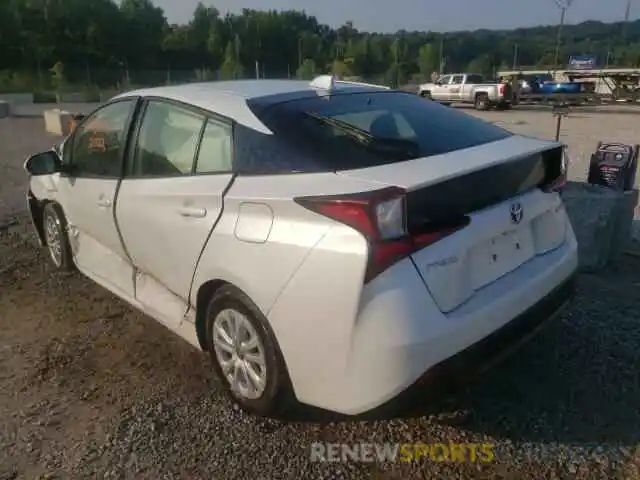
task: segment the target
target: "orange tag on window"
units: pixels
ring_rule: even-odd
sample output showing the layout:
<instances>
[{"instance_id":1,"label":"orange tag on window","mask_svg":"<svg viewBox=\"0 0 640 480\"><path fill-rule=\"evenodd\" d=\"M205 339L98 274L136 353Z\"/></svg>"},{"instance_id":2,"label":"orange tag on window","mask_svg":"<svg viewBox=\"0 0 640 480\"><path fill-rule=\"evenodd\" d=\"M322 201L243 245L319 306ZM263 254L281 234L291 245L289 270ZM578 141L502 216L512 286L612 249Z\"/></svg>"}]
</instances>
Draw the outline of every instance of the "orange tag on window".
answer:
<instances>
[{"instance_id":1,"label":"orange tag on window","mask_svg":"<svg viewBox=\"0 0 640 480\"><path fill-rule=\"evenodd\" d=\"M107 150L106 149L105 140L103 136L94 136L90 138L89 145L89 149L95 151L103 152Z\"/></svg>"}]
</instances>

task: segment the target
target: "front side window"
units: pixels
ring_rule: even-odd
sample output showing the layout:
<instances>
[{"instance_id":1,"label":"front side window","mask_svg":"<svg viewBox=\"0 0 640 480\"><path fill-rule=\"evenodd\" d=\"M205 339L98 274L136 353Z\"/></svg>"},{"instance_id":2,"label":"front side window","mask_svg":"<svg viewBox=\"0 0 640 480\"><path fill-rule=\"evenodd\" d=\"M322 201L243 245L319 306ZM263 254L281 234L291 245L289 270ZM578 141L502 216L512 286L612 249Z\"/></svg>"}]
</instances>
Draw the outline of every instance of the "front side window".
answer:
<instances>
[{"instance_id":1,"label":"front side window","mask_svg":"<svg viewBox=\"0 0 640 480\"><path fill-rule=\"evenodd\" d=\"M165 177L189 175L193 170L199 138L205 123L206 117L181 106L160 101L151 100L148 104L143 116L134 153L132 175L136 177Z\"/></svg>"},{"instance_id":2,"label":"front side window","mask_svg":"<svg viewBox=\"0 0 640 480\"><path fill-rule=\"evenodd\" d=\"M444 76L439 79L439 83L443 84L441 85L445 85L449 84L450 80L451 80L451 76Z\"/></svg>"},{"instance_id":3,"label":"front side window","mask_svg":"<svg viewBox=\"0 0 640 480\"><path fill-rule=\"evenodd\" d=\"M72 145L65 145L64 151L65 157L71 153L70 161L75 176L104 177L111 178L121 176L122 161L127 135L126 131L134 100L126 101L119 101L105 106L88 117L76 130L72 138ZM67 150L71 147L71 152Z\"/></svg>"},{"instance_id":4,"label":"front side window","mask_svg":"<svg viewBox=\"0 0 640 480\"><path fill-rule=\"evenodd\" d=\"M452 79L451 84L458 85L463 83L464 76L462 75L456 75L452 77Z\"/></svg>"}]
</instances>

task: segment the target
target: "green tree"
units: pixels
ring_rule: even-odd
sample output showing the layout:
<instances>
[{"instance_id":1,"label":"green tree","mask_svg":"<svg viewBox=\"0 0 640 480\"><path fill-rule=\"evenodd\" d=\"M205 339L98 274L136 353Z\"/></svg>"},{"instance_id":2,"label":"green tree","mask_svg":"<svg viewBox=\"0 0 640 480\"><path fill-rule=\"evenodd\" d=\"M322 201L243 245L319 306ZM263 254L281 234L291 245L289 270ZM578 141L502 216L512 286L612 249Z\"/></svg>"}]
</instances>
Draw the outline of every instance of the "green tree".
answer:
<instances>
[{"instance_id":1,"label":"green tree","mask_svg":"<svg viewBox=\"0 0 640 480\"><path fill-rule=\"evenodd\" d=\"M228 43L225 49L224 59L220 69L220 75L222 79L234 79L242 77L243 73L243 65L238 61L239 43L233 41Z\"/></svg>"},{"instance_id":2,"label":"green tree","mask_svg":"<svg viewBox=\"0 0 640 480\"><path fill-rule=\"evenodd\" d=\"M302 63L296 72L296 77L300 79L313 79L316 75L316 70L317 70L315 61L313 59L307 58Z\"/></svg>"},{"instance_id":3,"label":"green tree","mask_svg":"<svg viewBox=\"0 0 640 480\"><path fill-rule=\"evenodd\" d=\"M470 62L466 70L471 73L477 73L481 74L485 76L492 76L493 66L491 62L491 58L486 54L481 54Z\"/></svg>"},{"instance_id":4,"label":"green tree","mask_svg":"<svg viewBox=\"0 0 640 480\"><path fill-rule=\"evenodd\" d=\"M419 48L418 55L418 64L419 72L426 78L430 78L431 74L439 69L439 63L438 54L436 50L432 44L424 44Z\"/></svg>"}]
</instances>

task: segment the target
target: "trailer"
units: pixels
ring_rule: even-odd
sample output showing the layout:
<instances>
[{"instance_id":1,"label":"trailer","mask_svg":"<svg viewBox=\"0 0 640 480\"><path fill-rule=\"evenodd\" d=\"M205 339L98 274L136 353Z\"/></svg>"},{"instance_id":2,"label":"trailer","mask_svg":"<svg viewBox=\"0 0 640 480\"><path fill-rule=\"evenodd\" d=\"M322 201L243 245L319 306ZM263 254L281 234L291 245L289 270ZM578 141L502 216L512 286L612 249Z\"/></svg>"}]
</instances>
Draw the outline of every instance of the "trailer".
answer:
<instances>
[{"instance_id":1,"label":"trailer","mask_svg":"<svg viewBox=\"0 0 640 480\"><path fill-rule=\"evenodd\" d=\"M581 79L596 79L604 84L610 92L610 95L600 94L601 98L605 99L609 97L614 101L637 102L640 98L640 69L601 69L597 70L567 70L562 73L571 81L578 81Z\"/></svg>"},{"instance_id":2,"label":"trailer","mask_svg":"<svg viewBox=\"0 0 640 480\"><path fill-rule=\"evenodd\" d=\"M497 72L498 76L505 78L539 75L550 75L558 81L583 82L587 81L596 82L596 90L593 98L585 94L586 101L600 101L605 100L635 102L640 101L640 68L605 68L603 69L566 69L514 70ZM533 97L529 96L528 100L535 101L543 100L547 98L534 95Z\"/></svg>"}]
</instances>

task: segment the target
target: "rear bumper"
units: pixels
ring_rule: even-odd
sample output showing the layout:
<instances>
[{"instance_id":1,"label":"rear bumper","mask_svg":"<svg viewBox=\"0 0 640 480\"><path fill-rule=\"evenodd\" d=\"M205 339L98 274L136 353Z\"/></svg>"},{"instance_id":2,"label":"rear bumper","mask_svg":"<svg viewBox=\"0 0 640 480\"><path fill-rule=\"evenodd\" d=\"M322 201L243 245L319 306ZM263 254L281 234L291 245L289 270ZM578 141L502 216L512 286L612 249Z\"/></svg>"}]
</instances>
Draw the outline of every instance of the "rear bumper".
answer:
<instances>
[{"instance_id":1,"label":"rear bumper","mask_svg":"<svg viewBox=\"0 0 640 480\"><path fill-rule=\"evenodd\" d=\"M358 415L376 410L414 396L418 387L423 397L439 391L453 380L460 381L473 377L486 366L505 356L559 311L571 299L577 265L577 243L570 226L565 244L557 249L532 260L476 293L473 299L449 314L442 314L427 291L410 260L399 262L364 289L357 318L345 345L325 343L327 323L315 332L306 332L310 337L325 344L325 358L307 358L305 364L335 366L320 373L306 372L307 376L298 380L298 375L291 375L296 395L302 403L349 415Z\"/></svg>"},{"instance_id":2,"label":"rear bumper","mask_svg":"<svg viewBox=\"0 0 640 480\"><path fill-rule=\"evenodd\" d=\"M517 350L554 319L569 305L575 295L576 274L574 273L564 282L528 309L501 328L483 339L449 358L431 367L413 384L397 396L379 407L381 409L415 402L422 394L446 391L452 387L463 385L502 361Z\"/></svg>"}]
</instances>

